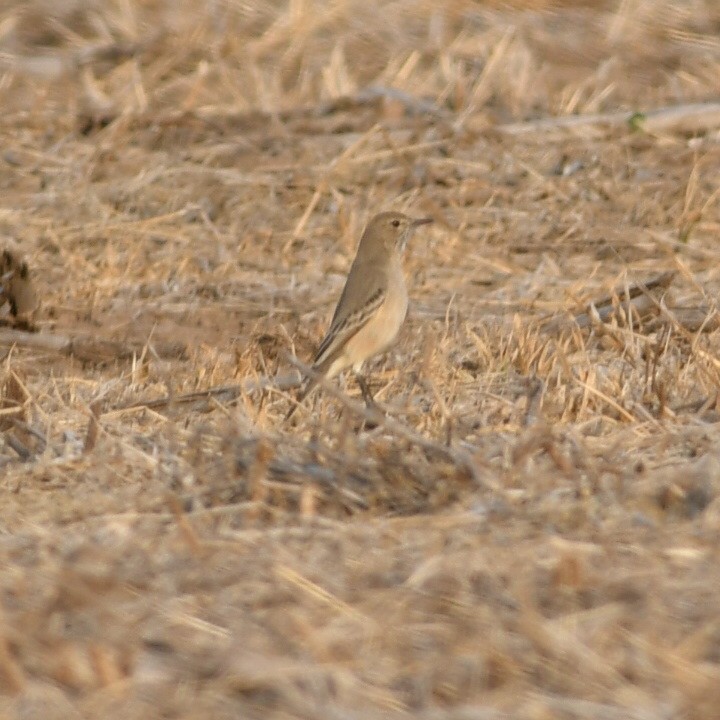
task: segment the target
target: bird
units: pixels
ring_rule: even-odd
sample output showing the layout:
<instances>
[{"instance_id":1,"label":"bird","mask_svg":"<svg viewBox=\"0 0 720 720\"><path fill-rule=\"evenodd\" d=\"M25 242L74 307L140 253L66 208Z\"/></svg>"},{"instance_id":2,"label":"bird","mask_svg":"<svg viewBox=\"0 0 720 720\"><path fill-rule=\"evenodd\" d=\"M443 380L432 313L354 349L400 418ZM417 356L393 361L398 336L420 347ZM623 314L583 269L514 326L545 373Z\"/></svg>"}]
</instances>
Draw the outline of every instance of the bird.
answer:
<instances>
[{"instance_id":1,"label":"bird","mask_svg":"<svg viewBox=\"0 0 720 720\"><path fill-rule=\"evenodd\" d=\"M347 368L352 368L366 402L370 405L372 397L361 371L364 362L387 349L395 339L406 317L408 305L408 295L402 264L402 256L409 240L417 227L433 222L431 218L416 219L399 212L382 212L371 219L364 230L328 330L317 351L312 366L314 374L306 383L286 417L287 420L303 400L315 387L321 378L332 379Z\"/></svg>"},{"instance_id":2,"label":"bird","mask_svg":"<svg viewBox=\"0 0 720 720\"><path fill-rule=\"evenodd\" d=\"M39 298L27 264L18 251L12 241L8 240L5 247L0 253L0 308L7 302L9 306L11 315L15 318L22 317L29 318L39 306Z\"/></svg>"}]
</instances>

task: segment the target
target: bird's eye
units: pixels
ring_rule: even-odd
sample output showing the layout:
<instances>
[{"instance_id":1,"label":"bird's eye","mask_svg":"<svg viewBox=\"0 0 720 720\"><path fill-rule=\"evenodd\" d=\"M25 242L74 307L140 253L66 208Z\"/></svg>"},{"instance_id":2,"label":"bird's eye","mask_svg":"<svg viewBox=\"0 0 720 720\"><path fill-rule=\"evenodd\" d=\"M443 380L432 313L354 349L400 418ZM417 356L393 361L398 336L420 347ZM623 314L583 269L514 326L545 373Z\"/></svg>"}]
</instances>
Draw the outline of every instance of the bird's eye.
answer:
<instances>
[{"instance_id":1,"label":"bird's eye","mask_svg":"<svg viewBox=\"0 0 720 720\"><path fill-rule=\"evenodd\" d=\"M400 226L400 221L399 219L395 219L391 221L392 226L396 228Z\"/></svg>"}]
</instances>

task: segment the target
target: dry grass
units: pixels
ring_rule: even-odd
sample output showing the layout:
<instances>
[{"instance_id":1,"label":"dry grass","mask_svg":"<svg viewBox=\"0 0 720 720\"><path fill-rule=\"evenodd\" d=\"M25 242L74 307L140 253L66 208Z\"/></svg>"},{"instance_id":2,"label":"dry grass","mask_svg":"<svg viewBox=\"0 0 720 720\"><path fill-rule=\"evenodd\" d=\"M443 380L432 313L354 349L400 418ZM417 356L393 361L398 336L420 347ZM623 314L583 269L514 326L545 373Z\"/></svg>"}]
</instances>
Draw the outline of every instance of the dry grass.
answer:
<instances>
[{"instance_id":1,"label":"dry grass","mask_svg":"<svg viewBox=\"0 0 720 720\"><path fill-rule=\"evenodd\" d=\"M0 233L28 262L42 305L23 331L0 329L3 344L0 683L2 718L331 718L714 720L720 698L718 531L720 527L720 340L715 299L720 288L719 125L711 110L626 122L633 112L712 101L720 96L720 8L711 0L625 0L621 2L412 0L170 3L157 0L31 1L0 7ZM417 236L408 259L413 303L398 345L372 366L372 381L388 418L364 417L354 384L317 393L285 424L289 391L251 384L290 372L289 351L307 361L321 336L368 214L391 206L432 215L437 223ZM239 384L202 402L150 400Z\"/></svg>"}]
</instances>

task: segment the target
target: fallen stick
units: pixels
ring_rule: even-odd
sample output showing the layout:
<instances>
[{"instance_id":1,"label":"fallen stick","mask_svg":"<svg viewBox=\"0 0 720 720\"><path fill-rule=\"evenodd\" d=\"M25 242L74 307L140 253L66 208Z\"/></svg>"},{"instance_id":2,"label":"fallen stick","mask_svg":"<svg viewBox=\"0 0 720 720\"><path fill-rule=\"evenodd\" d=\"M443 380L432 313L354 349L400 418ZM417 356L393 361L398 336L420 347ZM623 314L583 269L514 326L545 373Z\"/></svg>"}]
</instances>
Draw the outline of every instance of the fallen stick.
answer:
<instances>
[{"instance_id":1,"label":"fallen stick","mask_svg":"<svg viewBox=\"0 0 720 720\"><path fill-rule=\"evenodd\" d=\"M266 389L287 390L301 386L301 379L295 375L271 378L263 377L258 380L253 380L238 384L214 387L186 394L166 396L150 400L137 400L114 406L105 412L109 412L139 408L143 407L154 410L166 407L202 403L207 403L211 400L228 403L233 401L243 394L247 394Z\"/></svg>"},{"instance_id":2,"label":"fallen stick","mask_svg":"<svg viewBox=\"0 0 720 720\"><path fill-rule=\"evenodd\" d=\"M650 133L678 131L692 133L720 128L720 102L694 103L659 108L645 112L618 111L606 113L553 117L525 122L513 123L498 126L497 130L505 134L516 135L528 134L552 130L575 129L586 127L616 127L625 125L631 129L635 129Z\"/></svg>"},{"instance_id":3,"label":"fallen stick","mask_svg":"<svg viewBox=\"0 0 720 720\"><path fill-rule=\"evenodd\" d=\"M319 376L317 385L355 415L377 426L381 426L424 450L442 455L452 461L455 465L465 468L474 482L480 487L490 487L488 481L480 478L475 462L469 452L428 439L404 423L387 416L380 411L353 400L333 384ZM286 390L301 386L302 380L297 376L284 376L273 378L266 377L240 384L217 387L178 396L168 396L152 400L139 400L109 408L108 412L118 411L144 407L155 410L164 407L171 407L213 400L218 401L231 402L242 394L267 389ZM315 370L289 355L287 360L305 376L312 377L316 375Z\"/></svg>"},{"instance_id":4,"label":"fallen stick","mask_svg":"<svg viewBox=\"0 0 720 720\"><path fill-rule=\"evenodd\" d=\"M641 316L651 309L656 309L658 305L657 300L652 296L652 291L665 290L669 287L676 274L676 271L667 271L645 282L638 282L627 288L618 288L614 293L604 296L597 300L587 303L589 310L575 315L571 320L551 316L540 321L545 324L545 329L552 331L560 329L564 324L572 324L580 328L586 328L599 321L605 323L616 310L616 300L625 305L630 304Z\"/></svg>"},{"instance_id":5,"label":"fallen stick","mask_svg":"<svg viewBox=\"0 0 720 720\"><path fill-rule=\"evenodd\" d=\"M666 309L672 314L678 325L691 333L702 332L706 333L713 332L720 327L720 316L716 310L708 306L687 307L667 306ZM668 319L663 315L651 319L646 327L651 331L665 324Z\"/></svg>"},{"instance_id":6,"label":"fallen stick","mask_svg":"<svg viewBox=\"0 0 720 720\"><path fill-rule=\"evenodd\" d=\"M73 337L66 335L43 332L36 333L10 328L0 328L0 346L10 347L18 346L73 356L82 361L110 361L120 359L129 359L141 353L145 342L127 343L84 336ZM158 356L175 358L185 356L185 344L162 344L152 343L152 349Z\"/></svg>"}]
</instances>

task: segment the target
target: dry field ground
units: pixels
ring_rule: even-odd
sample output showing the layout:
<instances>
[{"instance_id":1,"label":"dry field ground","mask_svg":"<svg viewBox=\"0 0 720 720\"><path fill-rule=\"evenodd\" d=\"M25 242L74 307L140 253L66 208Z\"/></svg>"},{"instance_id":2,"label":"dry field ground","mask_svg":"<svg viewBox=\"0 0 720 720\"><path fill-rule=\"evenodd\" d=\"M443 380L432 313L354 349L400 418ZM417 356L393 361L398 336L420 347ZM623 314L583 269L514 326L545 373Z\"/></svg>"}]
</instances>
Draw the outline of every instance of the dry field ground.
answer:
<instances>
[{"instance_id":1,"label":"dry field ground","mask_svg":"<svg viewBox=\"0 0 720 720\"><path fill-rule=\"evenodd\" d=\"M0 4L0 237L28 265L32 287L7 263L3 268L4 293L22 312L1 311L0 718L202 718L715 720L720 712L720 326L715 299L720 288L720 111L720 6L713 0L519 1L173 0L6 1ZM294 399L292 355L307 363L324 331L368 215L389 207L432 216L436 222L416 235L406 261L412 289L409 318L395 347L370 367L382 417L366 412L353 381L332 383L283 420Z\"/></svg>"}]
</instances>

